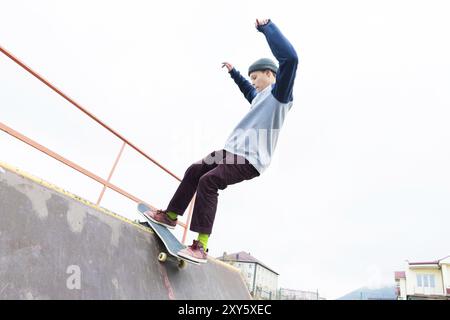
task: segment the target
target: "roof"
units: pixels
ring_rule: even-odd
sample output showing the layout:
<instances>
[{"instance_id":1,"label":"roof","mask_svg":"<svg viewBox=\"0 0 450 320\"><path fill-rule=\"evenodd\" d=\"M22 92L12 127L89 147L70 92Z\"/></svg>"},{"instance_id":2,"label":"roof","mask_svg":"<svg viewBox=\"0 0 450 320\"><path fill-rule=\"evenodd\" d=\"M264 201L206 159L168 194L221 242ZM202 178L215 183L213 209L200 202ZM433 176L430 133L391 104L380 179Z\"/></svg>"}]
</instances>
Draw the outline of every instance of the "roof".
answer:
<instances>
[{"instance_id":1,"label":"roof","mask_svg":"<svg viewBox=\"0 0 450 320\"><path fill-rule=\"evenodd\" d=\"M416 262L408 262L409 265L436 265L440 264L440 262L450 257L450 256L447 256L443 258L435 261Z\"/></svg>"},{"instance_id":2,"label":"roof","mask_svg":"<svg viewBox=\"0 0 450 320\"><path fill-rule=\"evenodd\" d=\"M403 279L407 279L406 278L405 272L401 271L396 271L395 274L395 280Z\"/></svg>"},{"instance_id":3,"label":"roof","mask_svg":"<svg viewBox=\"0 0 450 320\"><path fill-rule=\"evenodd\" d=\"M436 261L431 261L427 262L423 261L425 262L409 262L409 265L432 265L434 264L436 265L440 262Z\"/></svg>"},{"instance_id":4,"label":"roof","mask_svg":"<svg viewBox=\"0 0 450 320\"><path fill-rule=\"evenodd\" d=\"M248 253L242 251L240 252L226 255L225 252L223 256L217 257L218 260L227 261L245 262L248 263L256 263L269 270L278 275L280 274L267 266L263 263L252 256Z\"/></svg>"}]
</instances>

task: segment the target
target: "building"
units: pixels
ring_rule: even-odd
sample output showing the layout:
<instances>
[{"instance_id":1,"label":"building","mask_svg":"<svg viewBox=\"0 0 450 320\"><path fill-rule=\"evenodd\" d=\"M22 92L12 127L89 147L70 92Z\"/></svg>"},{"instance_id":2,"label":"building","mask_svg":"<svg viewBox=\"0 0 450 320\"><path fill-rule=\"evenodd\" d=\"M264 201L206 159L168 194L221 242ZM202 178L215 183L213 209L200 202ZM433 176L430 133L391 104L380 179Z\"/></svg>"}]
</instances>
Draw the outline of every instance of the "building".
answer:
<instances>
[{"instance_id":1,"label":"building","mask_svg":"<svg viewBox=\"0 0 450 320\"><path fill-rule=\"evenodd\" d=\"M419 299L428 300L450 300L450 256L446 257L436 261L420 262L411 262L407 261L407 267L405 271L399 271L395 272L396 290L398 300L415 300Z\"/></svg>"},{"instance_id":2,"label":"building","mask_svg":"<svg viewBox=\"0 0 450 320\"><path fill-rule=\"evenodd\" d=\"M219 256L218 259L236 267L241 270L241 273L253 298L258 299L277 299L278 278L279 274L255 258L250 255L250 253L242 252L229 254L224 253L220 258Z\"/></svg>"}]
</instances>

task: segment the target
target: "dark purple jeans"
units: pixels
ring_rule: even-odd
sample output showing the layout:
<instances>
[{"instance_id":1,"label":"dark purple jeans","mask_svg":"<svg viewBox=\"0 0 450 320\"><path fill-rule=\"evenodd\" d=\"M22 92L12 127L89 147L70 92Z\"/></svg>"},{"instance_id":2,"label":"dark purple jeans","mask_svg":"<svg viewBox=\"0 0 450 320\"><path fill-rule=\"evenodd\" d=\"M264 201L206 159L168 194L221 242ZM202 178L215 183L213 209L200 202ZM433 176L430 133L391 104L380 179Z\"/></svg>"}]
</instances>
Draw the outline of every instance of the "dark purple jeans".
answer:
<instances>
[{"instance_id":1,"label":"dark purple jeans","mask_svg":"<svg viewBox=\"0 0 450 320\"><path fill-rule=\"evenodd\" d=\"M173 211L179 215L183 215L191 200L195 192L197 192L191 221L190 230L200 233L211 234L217 208L218 198L218 189L223 190L229 185L235 184L245 180L249 180L260 175L253 165L251 165L247 159L224 150L219 150L213 152L201 160L192 164L186 171L184 176L180 184L172 198L167 208L168 211Z\"/></svg>"}]
</instances>

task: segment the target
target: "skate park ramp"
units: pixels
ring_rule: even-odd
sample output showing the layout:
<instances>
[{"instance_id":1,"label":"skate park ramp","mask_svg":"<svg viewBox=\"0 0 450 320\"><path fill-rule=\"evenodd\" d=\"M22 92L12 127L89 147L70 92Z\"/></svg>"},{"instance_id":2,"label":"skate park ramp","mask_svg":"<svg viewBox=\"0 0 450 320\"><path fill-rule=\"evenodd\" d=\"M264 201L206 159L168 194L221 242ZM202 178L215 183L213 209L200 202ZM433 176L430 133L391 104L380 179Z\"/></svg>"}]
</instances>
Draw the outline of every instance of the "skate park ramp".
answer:
<instances>
[{"instance_id":1,"label":"skate park ramp","mask_svg":"<svg viewBox=\"0 0 450 320\"><path fill-rule=\"evenodd\" d=\"M82 199L44 181L29 175L0 162L0 299L140 299L156 300L176 299L199 300L231 299L246 300L251 298L241 275L237 269L210 257L206 265L197 266L189 264L186 269L179 269L176 264L169 261L161 263L156 259L163 246L151 230Z\"/></svg>"}]
</instances>

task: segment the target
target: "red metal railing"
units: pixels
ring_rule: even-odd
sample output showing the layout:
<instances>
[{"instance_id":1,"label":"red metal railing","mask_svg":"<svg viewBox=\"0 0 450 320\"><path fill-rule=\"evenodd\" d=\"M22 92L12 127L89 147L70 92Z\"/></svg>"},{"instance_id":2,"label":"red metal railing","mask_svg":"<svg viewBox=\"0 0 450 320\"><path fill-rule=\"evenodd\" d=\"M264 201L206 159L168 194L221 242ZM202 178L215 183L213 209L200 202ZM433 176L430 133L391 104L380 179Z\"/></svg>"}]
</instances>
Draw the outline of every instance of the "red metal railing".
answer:
<instances>
[{"instance_id":1,"label":"red metal railing","mask_svg":"<svg viewBox=\"0 0 450 320\"><path fill-rule=\"evenodd\" d=\"M13 61L24 69L70 103L121 140L123 143L107 179L104 179L84 168L33 140L16 131L0 121L0 129L8 134L42 152L79 172L102 184L103 188L97 201L97 205L99 205L107 188L109 188L137 203L144 201L136 197L110 182L117 165L122 155L126 144L135 150L141 155L152 162L164 171L179 181L182 180L147 154L116 131L107 125L87 110L74 100L60 90L5 49L0 46L0 51ZM178 222L184 229L182 242L185 243L193 209L193 199L189 207L189 212L186 223Z\"/></svg>"}]
</instances>

